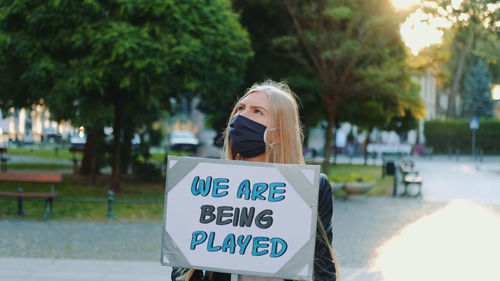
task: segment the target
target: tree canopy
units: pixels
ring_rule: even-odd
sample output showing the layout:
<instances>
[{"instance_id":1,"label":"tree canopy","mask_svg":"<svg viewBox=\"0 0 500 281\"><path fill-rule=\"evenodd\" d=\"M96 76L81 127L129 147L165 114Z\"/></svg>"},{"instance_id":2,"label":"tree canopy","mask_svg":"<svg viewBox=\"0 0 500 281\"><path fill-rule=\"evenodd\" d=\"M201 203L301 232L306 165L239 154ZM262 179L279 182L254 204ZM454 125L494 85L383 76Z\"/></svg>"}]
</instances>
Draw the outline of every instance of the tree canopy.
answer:
<instances>
[{"instance_id":1,"label":"tree canopy","mask_svg":"<svg viewBox=\"0 0 500 281\"><path fill-rule=\"evenodd\" d=\"M120 146L123 140L122 128L133 128L139 125L141 113L168 109L170 97L201 95L209 100L223 97L240 83L247 59L251 56L248 35L239 23L238 15L234 13L228 0L215 0L208 3L197 1L152 0L148 1L120 0L109 1L99 0L80 1L62 0L12 0L2 2L0 8L0 101L3 108L44 102L59 119L70 119L75 123L97 128L112 122L114 139L113 158L113 188L119 189L120 161Z\"/></svg>"},{"instance_id":2,"label":"tree canopy","mask_svg":"<svg viewBox=\"0 0 500 281\"><path fill-rule=\"evenodd\" d=\"M497 1L493 0L466 0L458 2L449 0L433 0L425 2L424 11L438 17L444 18L452 24L449 31L454 35L450 45L450 59L447 64L450 75L449 84L448 117L457 117L458 112L455 107L457 98L463 85L463 75L471 64L475 64L475 57L482 57L490 66L495 74L498 70L498 48L499 41L498 34L500 9L497 6Z\"/></svg>"},{"instance_id":3,"label":"tree canopy","mask_svg":"<svg viewBox=\"0 0 500 281\"><path fill-rule=\"evenodd\" d=\"M476 62L469 68L465 76L462 94L462 109L461 113L463 117L493 117L493 102L491 94L491 77L485 64L481 58L476 58Z\"/></svg>"},{"instance_id":4,"label":"tree canopy","mask_svg":"<svg viewBox=\"0 0 500 281\"><path fill-rule=\"evenodd\" d=\"M372 119L370 115L365 115L364 122L368 123L389 113L393 116L403 115L407 106L413 105L418 112L419 118L423 107L422 100L411 91L412 83L405 66L406 53L399 34L398 24L402 20L394 12L389 1L298 1L286 0L284 5L290 16L293 32L275 39L274 43L311 73L318 82L321 93L321 102L327 125L324 157L327 162L330 156L330 145L332 138L332 128L338 113L347 119L359 119L361 110L371 109L370 114L379 115ZM350 109L343 106L351 102ZM384 123L379 120L374 123ZM343 113L339 109L346 109Z\"/></svg>"}]
</instances>

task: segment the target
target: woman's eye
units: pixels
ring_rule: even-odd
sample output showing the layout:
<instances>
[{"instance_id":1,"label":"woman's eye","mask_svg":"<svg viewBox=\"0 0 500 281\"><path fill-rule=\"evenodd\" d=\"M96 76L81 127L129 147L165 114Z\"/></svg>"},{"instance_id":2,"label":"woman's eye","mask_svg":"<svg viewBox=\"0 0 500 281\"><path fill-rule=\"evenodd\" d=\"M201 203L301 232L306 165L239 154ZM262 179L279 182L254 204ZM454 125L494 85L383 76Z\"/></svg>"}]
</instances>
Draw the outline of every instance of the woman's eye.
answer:
<instances>
[{"instance_id":1,"label":"woman's eye","mask_svg":"<svg viewBox=\"0 0 500 281\"><path fill-rule=\"evenodd\" d=\"M263 115L262 111L258 109L257 110L256 108L255 113L262 115Z\"/></svg>"},{"instance_id":2,"label":"woman's eye","mask_svg":"<svg viewBox=\"0 0 500 281\"><path fill-rule=\"evenodd\" d=\"M245 108L242 106L238 106L237 109L237 111L241 111Z\"/></svg>"}]
</instances>

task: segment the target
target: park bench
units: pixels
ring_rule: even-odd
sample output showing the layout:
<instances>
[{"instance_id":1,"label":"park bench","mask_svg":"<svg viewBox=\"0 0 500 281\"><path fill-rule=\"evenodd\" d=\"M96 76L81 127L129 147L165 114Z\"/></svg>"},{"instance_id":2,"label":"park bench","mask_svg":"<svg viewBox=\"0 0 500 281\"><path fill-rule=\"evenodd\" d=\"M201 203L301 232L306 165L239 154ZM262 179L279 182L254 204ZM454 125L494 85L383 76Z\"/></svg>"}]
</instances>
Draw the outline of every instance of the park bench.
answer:
<instances>
[{"instance_id":1,"label":"park bench","mask_svg":"<svg viewBox=\"0 0 500 281\"><path fill-rule=\"evenodd\" d=\"M418 173L418 171L415 167L413 162L408 160L402 159L399 166L400 168L400 170L403 176L403 178L407 175L413 173Z\"/></svg>"},{"instance_id":2,"label":"park bench","mask_svg":"<svg viewBox=\"0 0 500 281\"><path fill-rule=\"evenodd\" d=\"M421 187L423 180L423 178L417 173L413 173L406 175L403 180L405 188L403 195L402 193L403 196L408 195L409 195L408 190L408 186L412 184L417 185L418 187L418 192L413 196L420 196L421 194Z\"/></svg>"},{"instance_id":3,"label":"park bench","mask_svg":"<svg viewBox=\"0 0 500 281\"><path fill-rule=\"evenodd\" d=\"M419 174L418 170L415 167L413 162L411 161L405 160L403 161L402 161L399 167L402 175L402 180L405 188L403 193L402 196L406 196L409 195L408 191L408 187L411 185L416 185L418 186L418 190L417 194L414 195L416 196L420 196L421 194L421 187L423 180L423 179Z\"/></svg>"},{"instance_id":4,"label":"park bench","mask_svg":"<svg viewBox=\"0 0 500 281\"><path fill-rule=\"evenodd\" d=\"M17 199L18 203L18 207L17 214L21 216L24 215L23 204L23 200L45 200L45 208L44 219L48 220L52 214L53 202L58 195L58 194L54 192L54 184L62 182L62 176L59 174L37 173L0 173L0 182L19 182L42 183L51 183L51 192L23 192L23 188L18 188L18 192L0 192L0 199Z\"/></svg>"},{"instance_id":5,"label":"park bench","mask_svg":"<svg viewBox=\"0 0 500 281\"><path fill-rule=\"evenodd\" d=\"M7 170L7 163L8 159L4 154L8 153L7 152L7 148L3 147L1 148L0 149L0 158L1 170L2 172L6 172Z\"/></svg>"}]
</instances>

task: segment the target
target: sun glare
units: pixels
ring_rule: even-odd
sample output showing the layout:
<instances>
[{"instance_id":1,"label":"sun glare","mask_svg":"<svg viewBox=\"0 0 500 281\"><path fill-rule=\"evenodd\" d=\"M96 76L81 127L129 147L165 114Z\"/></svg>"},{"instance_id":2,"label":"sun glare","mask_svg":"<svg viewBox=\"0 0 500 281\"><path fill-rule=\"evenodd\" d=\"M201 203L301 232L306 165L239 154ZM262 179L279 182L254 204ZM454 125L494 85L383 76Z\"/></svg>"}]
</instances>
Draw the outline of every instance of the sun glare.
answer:
<instances>
[{"instance_id":1,"label":"sun glare","mask_svg":"<svg viewBox=\"0 0 500 281\"><path fill-rule=\"evenodd\" d=\"M438 18L430 16L419 9L410 15L408 17L404 23L400 26L400 31L402 39L411 50L414 55L417 55L420 50L433 44L441 42L443 34L443 31L439 28L448 28L451 24L443 18Z\"/></svg>"},{"instance_id":2,"label":"sun glare","mask_svg":"<svg viewBox=\"0 0 500 281\"><path fill-rule=\"evenodd\" d=\"M400 33L405 44L410 48L413 55L417 55L420 50L433 44L440 43L442 40L443 32L443 28L449 28L452 24L445 19L437 17L424 13L422 9L419 8L408 16L404 23L400 27ZM422 5L431 6L437 8L436 4L433 2L418 0L392 0L394 7L398 10L404 10L416 6L421 7ZM452 0L451 6L458 8L463 0ZM437 9L443 16L449 12L441 8Z\"/></svg>"},{"instance_id":3,"label":"sun glare","mask_svg":"<svg viewBox=\"0 0 500 281\"><path fill-rule=\"evenodd\" d=\"M493 99L496 100L500 100L500 84L497 84L492 87Z\"/></svg>"},{"instance_id":4,"label":"sun glare","mask_svg":"<svg viewBox=\"0 0 500 281\"><path fill-rule=\"evenodd\" d=\"M410 49L413 55L417 55L420 49L430 46L432 44L440 42L443 34L444 33L428 22L424 22L429 19L429 15L424 14L420 8L418 10L409 15L405 21L400 27L400 31L403 41ZM391 0L396 10L405 10L417 5L421 5L421 0Z\"/></svg>"},{"instance_id":5,"label":"sun glare","mask_svg":"<svg viewBox=\"0 0 500 281\"><path fill-rule=\"evenodd\" d=\"M398 10L403 10L411 8L412 6L420 4L420 0L392 0L393 6Z\"/></svg>"},{"instance_id":6,"label":"sun glare","mask_svg":"<svg viewBox=\"0 0 500 281\"><path fill-rule=\"evenodd\" d=\"M404 23L400 27L400 33L405 44L410 48L413 55L417 55L420 50L433 44L439 43L442 41L443 31L452 25L449 21L444 18L447 14L452 12L453 9L459 9L463 1L464 0L451 0L450 5L446 9L437 6L436 2L421 0L391 0L396 10L406 10L417 5L418 9L408 16ZM438 13L444 17L437 17L423 12L422 8L418 8L423 6L437 8ZM500 3L494 4L489 3L488 6L488 10L492 11L500 9ZM467 14L461 14L458 19L465 22L468 18ZM500 20L493 23L486 21L484 21L485 26L489 24L500 26Z\"/></svg>"},{"instance_id":7,"label":"sun glare","mask_svg":"<svg viewBox=\"0 0 500 281\"><path fill-rule=\"evenodd\" d=\"M498 253L500 253L500 216L496 213L470 201L457 200L450 203L440 210L422 218L407 226L397 235L387 241L377 249L377 256L371 268L380 273L385 281L448 280L462 281L475 280L500 280L500 273L498 269Z\"/></svg>"}]
</instances>

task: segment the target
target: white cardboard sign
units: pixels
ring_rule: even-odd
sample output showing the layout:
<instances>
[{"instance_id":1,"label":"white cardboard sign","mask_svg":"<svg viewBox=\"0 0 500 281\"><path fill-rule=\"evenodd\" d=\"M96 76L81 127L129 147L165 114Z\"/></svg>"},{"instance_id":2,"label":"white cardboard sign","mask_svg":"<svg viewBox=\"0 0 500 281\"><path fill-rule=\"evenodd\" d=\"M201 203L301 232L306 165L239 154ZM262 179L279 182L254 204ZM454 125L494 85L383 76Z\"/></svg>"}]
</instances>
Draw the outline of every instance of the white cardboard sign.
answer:
<instances>
[{"instance_id":1,"label":"white cardboard sign","mask_svg":"<svg viewBox=\"0 0 500 281\"><path fill-rule=\"evenodd\" d=\"M236 161L168 156L161 258L162 265L190 268L275 278L311 280L312 276L315 240L319 179L319 166L313 165L279 164L243 161Z\"/></svg>"}]
</instances>

